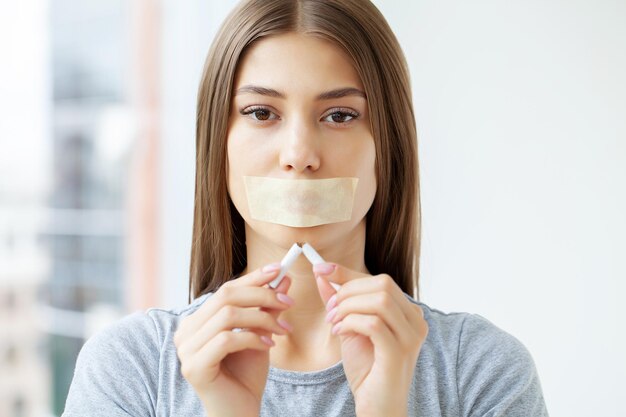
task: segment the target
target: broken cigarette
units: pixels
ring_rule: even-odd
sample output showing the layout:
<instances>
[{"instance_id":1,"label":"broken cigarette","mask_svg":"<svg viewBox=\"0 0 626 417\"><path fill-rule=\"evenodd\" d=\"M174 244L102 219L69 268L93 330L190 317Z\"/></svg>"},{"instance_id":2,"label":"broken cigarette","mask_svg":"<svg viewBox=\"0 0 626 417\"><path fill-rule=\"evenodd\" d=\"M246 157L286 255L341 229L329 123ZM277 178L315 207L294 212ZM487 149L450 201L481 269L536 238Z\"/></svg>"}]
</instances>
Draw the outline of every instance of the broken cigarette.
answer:
<instances>
[{"instance_id":1,"label":"broken cigarette","mask_svg":"<svg viewBox=\"0 0 626 417\"><path fill-rule=\"evenodd\" d=\"M268 284L273 289L277 288L280 283L297 258L303 253L312 265L315 265L326 262L312 246L306 243L301 247L298 243L294 243L290 249L281 261L281 268L277 277ZM337 290L341 289L340 285L330 281L327 281Z\"/></svg>"}]
</instances>

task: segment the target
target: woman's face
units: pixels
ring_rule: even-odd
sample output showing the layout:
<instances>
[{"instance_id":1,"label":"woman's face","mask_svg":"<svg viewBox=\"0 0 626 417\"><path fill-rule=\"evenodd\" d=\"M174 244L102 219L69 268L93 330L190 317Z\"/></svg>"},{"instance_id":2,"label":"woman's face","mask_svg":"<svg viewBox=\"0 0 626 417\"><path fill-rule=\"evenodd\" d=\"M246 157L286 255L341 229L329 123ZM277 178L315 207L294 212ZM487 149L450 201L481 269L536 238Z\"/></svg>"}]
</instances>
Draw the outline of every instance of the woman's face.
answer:
<instances>
[{"instance_id":1,"label":"woman's face","mask_svg":"<svg viewBox=\"0 0 626 417\"><path fill-rule=\"evenodd\" d=\"M375 147L370 125L367 102L362 84L349 56L339 47L322 39L294 33L264 38L254 44L242 57L235 77L227 141L228 167L228 190L233 203L247 224L255 233L281 247L288 248L295 242L306 241L321 249L342 238L348 237L364 219L374 199L376 188L375 165ZM340 177L355 177L359 179L355 195L351 220L311 227L292 227L254 220L250 217L243 176L257 176L284 179L322 179ZM318 98L320 94L348 87L363 92L328 98ZM251 86L272 90L272 95L256 91Z\"/></svg>"}]
</instances>

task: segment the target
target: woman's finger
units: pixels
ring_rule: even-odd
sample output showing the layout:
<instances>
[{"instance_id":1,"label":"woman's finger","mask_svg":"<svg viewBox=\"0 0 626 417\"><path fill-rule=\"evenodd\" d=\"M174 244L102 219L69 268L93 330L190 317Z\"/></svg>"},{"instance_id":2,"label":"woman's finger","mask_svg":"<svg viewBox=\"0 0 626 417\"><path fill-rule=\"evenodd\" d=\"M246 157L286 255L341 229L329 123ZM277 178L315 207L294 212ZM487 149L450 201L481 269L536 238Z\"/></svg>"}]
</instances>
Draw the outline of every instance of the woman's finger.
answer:
<instances>
[{"instance_id":1,"label":"woman's finger","mask_svg":"<svg viewBox=\"0 0 626 417\"><path fill-rule=\"evenodd\" d=\"M244 308L229 306L225 306L212 319L208 321L188 340L181 345L179 349L183 352L192 353L196 351L222 331L227 330L231 331L235 328L246 328L246 331L255 332L260 335L267 335L275 334L284 335L288 333L288 329L282 326L273 315L268 312L253 308Z\"/></svg>"},{"instance_id":2,"label":"woman's finger","mask_svg":"<svg viewBox=\"0 0 626 417\"><path fill-rule=\"evenodd\" d=\"M391 332L394 338L404 346L408 347L414 344L417 333L416 329L413 329L395 300L390 294L381 291L376 293L362 294L350 297L342 301L328 313L327 318L333 325L341 321L346 317L352 314L360 314L375 315L382 319Z\"/></svg>"},{"instance_id":3,"label":"woman's finger","mask_svg":"<svg viewBox=\"0 0 626 417\"><path fill-rule=\"evenodd\" d=\"M404 294L393 278L386 274L382 274L374 276L369 276L365 278L351 281L342 286L336 297L336 304L340 303L344 300L357 295L381 292L385 292L392 296L403 313L407 321L414 322L422 316L421 311L417 311L414 304L409 301Z\"/></svg>"},{"instance_id":4,"label":"woman's finger","mask_svg":"<svg viewBox=\"0 0 626 417\"><path fill-rule=\"evenodd\" d=\"M223 284L223 286L232 286L236 287L247 286L262 286L272 281L278 274L280 270L280 262L270 264L266 265L261 268L258 268L241 277L230 280Z\"/></svg>"},{"instance_id":5,"label":"woman's finger","mask_svg":"<svg viewBox=\"0 0 626 417\"><path fill-rule=\"evenodd\" d=\"M212 295L208 299L195 313L185 318L179 327L179 331L183 334L189 334L195 332L201 327L223 307L229 305L244 307L262 307L280 310L285 310L293 304L293 300L284 293L279 293L269 288L257 287L222 286Z\"/></svg>"},{"instance_id":6,"label":"woman's finger","mask_svg":"<svg viewBox=\"0 0 626 417\"><path fill-rule=\"evenodd\" d=\"M370 275L351 270L335 263L322 263L313 266L313 270L316 280L320 296L327 309L330 310L335 304L337 291L330 283L341 285L358 278L369 277Z\"/></svg>"},{"instance_id":7,"label":"woman's finger","mask_svg":"<svg viewBox=\"0 0 626 417\"><path fill-rule=\"evenodd\" d=\"M316 280L318 291L322 300L325 305L328 305L329 300L334 296L337 292L333 286L324 278L317 275Z\"/></svg>"},{"instance_id":8,"label":"woman's finger","mask_svg":"<svg viewBox=\"0 0 626 417\"><path fill-rule=\"evenodd\" d=\"M371 275L352 270L336 263L321 263L313 266L313 271L315 276L321 276L329 281L339 285L341 285L358 278L367 277Z\"/></svg>"},{"instance_id":9,"label":"woman's finger","mask_svg":"<svg viewBox=\"0 0 626 417\"><path fill-rule=\"evenodd\" d=\"M290 331L294 328L289 323L284 320L279 318L280 314L286 310L282 308L278 309L265 307L261 307L260 310L268 312L280 325ZM280 294L286 295L290 287L291 283L291 278L286 274L276 289L268 288L272 291L274 291L277 293L277 297L282 297ZM261 330L256 333L264 335L271 339L272 335L270 332L265 332ZM293 302L293 300L289 299L289 302Z\"/></svg>"},{"instance_id":10,"label":"woman's finger","mask_svg":"<svg viewBox=\"0 0 626 417\"><path fill-rule=\"evenodd\" d=\"M217 366L228 354L241 351L247 349L262 350L267 350L274 345L272 341L253 332L242 332L222 331L198 350L196 353L188 357L185 361L181 361L181 372L187 380L201 380L206 384L210 384L219 373L219 366Z\"/></svg>"},{"instance_id":11,"label":"woman's finger","mask_svg":"<svg viewBox=\"0 0 626 417\"><path fill-rule=\"evenodd\" d=\"M332 333L340 336L352 333L359 334L370 338L375 347L384 352L391 354L398 350L398 344L396 339L383 319L375 315L353 313L348 315L340 322L333 326Z\"/></svg>"},{"instance_id":12,"label":"woman's finger","mask_svg":"<svg viewBox=\"0 0 626 417\"><path fill-rule=\"evenodd\" d=\"M278 293L281 293L286 294L291 284L291 280L288 275L285 275L279 284L276 288L271 288L268 283L262 288L266 288L274 291Z\"/></svg>"}]
</instances>

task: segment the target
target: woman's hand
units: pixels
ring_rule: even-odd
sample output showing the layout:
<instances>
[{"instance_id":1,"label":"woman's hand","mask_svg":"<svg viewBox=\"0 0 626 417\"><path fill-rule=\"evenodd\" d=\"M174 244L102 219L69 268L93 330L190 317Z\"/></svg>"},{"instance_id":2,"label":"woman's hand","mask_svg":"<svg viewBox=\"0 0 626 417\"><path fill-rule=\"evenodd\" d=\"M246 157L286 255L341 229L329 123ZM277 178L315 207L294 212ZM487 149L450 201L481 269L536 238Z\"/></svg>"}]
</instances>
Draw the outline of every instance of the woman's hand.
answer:
<instances>
[{"instance_id":1,"label":"woman's hand","mask_svg":"<svg viewBox=\"0 0 626 417\"><path fill-rule=\"evenodd\" d=\"M407 416L408 394L421 347L428 334L428 327L420 307L409 301L391 277L385 274L373 276L352 271L337 264L327 264L335 267L332 273L323 274L324 267L319 265L313 268L320 294L329 311L327 319L333 325L332 332L340 337L344 370L355 400L357 416ZM336 292L326 279L342 285Z\"/></svg>"},{"instance_id":2,"label":"woman's hand","mask_svg":"<svg viewBox=\"0 0 626 417\"><path fill-rule=\"evenodd\" d=\"M225 283L194 313L183 319L174 337L174 341L181 364L181 372L197 393L203 404L208 416L258 416L269 369L269 348L275 344L271 339L272 333L285 335L289 326L276 317L294 303L286 294L291 282L287 275L275 290L263 286L277 277L280 264L272 264ZM243 332L233 332L232 328L244 328Z\"/></svg>"}]
</instances>

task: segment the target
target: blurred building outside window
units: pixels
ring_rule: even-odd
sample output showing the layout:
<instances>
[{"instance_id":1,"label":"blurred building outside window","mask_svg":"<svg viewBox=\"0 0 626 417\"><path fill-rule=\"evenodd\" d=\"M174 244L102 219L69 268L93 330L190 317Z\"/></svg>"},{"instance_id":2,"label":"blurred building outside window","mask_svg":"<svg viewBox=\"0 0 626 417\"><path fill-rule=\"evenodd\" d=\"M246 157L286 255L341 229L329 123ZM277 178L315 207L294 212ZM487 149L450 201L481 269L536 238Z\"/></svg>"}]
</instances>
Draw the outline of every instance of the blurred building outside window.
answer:
<instances>
[{"instance_id":1,"label":"blurred building outside window","mask_svg":"<svg viewBox=\"0 0 626 417\"><path fill-rule=\"evenodd\" d=\"M5 3L0 8L0 61L0 302L0 417L61 416L78 353L86 338L132 311L153 307L157 302L158 286L155 250L158 240L156 198L158 118L158 2L146 0L59 0Z\"/></svg>"}]
</instances>

